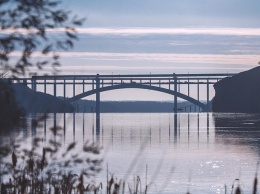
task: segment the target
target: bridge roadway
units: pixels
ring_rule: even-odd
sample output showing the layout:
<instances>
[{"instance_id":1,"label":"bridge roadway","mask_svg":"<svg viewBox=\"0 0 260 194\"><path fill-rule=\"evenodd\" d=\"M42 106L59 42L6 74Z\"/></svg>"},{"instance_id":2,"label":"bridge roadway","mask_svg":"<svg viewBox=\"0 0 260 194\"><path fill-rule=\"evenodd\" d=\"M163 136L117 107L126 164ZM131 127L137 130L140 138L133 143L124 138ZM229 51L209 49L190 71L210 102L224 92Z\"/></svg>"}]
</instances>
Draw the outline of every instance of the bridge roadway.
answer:
<instances>
[{"instance_id":1,"label":"bridge roadway","mask_svg":"<svg viewBox=\"0 0 260 194\"><path fill-rule=\"evenodd\" d=\"M177 103L177 99L180 98L188 101L199 107L203 111L209 111L209 87L221 79L235 75L234 73L224 74L219 73L217 74L146 74L124 75L98 75L100 74L92 75L63 75L41 76L33 76L30 78L18 78L12 79L12 81L22 83L31 86L31 89L37 91L37 85L43 85L43 92L46 93L48 84L53 86L53 94L51 95L57 96L57 85L63 85L63 99L70 103L79 99L95 94L96 96L96 113L99 118L100 112L100 93L106 91L130 88L135 88L158 91L169 94L174 96L174 109L175 114L178 110ZM206 105L200 98L200 91L205 89L201 89L200 85L206 85ZM192 85L197 85L197 97L191 96L190 87ZM67 97L66 87L72 84L72 97ZM76 88L78 85L82 86L82 92L76 95ZM182 85L186 85L187 90L184 94L180 89ZM91 86L91 89L86 89L87 86Z\"/></svg>"}]
</instances>

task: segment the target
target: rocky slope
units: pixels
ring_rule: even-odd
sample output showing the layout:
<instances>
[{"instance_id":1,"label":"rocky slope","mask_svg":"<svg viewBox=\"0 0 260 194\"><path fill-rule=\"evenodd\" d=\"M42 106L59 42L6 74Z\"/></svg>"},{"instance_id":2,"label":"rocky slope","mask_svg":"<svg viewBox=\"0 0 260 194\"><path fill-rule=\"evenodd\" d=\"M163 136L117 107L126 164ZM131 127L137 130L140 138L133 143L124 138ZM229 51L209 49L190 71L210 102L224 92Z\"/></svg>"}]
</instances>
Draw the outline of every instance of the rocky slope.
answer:
<instances>
[{"instance_id":1,"label":"rocky slope","mask_svg":"<svg viewBox=\"0 0 260 194\"><path fill-rule=\"evenodd\" d=\"M260 113L260 67L257 67L230 77L225 78L214 84L215 94L212 104L212 108L213 112L227 112L250 113Z\"/></svg>"},{"instance_id":2,"label":"rocky slope","mask_svg":"<svg viewBox=\"0 0 260 194\"><path fill-rule=\"evenodd\" d=\"M16 100L19 105L27 112L25 113L39 113L60 112L72 112L74 111L73 107L69 104L58 98L51 95L40 92L37 92L32 90L26 86L22 84L12 84L13 92L14 90Z\"/></svg>"}]
</instances>

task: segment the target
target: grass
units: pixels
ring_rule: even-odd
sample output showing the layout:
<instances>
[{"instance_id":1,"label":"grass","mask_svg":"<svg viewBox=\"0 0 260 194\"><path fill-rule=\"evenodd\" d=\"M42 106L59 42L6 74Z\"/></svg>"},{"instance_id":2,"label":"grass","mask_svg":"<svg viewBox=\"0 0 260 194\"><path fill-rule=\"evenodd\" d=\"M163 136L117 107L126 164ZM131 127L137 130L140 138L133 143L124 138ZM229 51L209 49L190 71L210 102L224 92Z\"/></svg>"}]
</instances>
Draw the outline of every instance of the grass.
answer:
<instances>
[{"instance_id":1,"label":"grass","mask_svg":"<svg viewBox=\"0 0 260 194\"><path fill-rule=\"evenodd\" d=\"M23 148L19 142L12 142L11 145L3 145L0 149L0 170L1 194L7 193L14 194L18 193L21 194L25 194L29 193L32 194L55 193L55 194L62 193L66 194L75 193L84 193L92 190L94 191L98 190L97 188L93 189L93 184L84 185L84 179L90 179L101 171L102 158L100 158L100 152L101 148L97 145L86 142L78 153L75 152L76 143L74 142L68 145L66 149L62 149L61 144L56 140L59 135L60 127L50 128L50 130L53 134L48 143L45 147L41 138L34 138L30 148ZM37 125L44 119L39 117L36 121L32 122ZM80 169L80 172L76 171L74 169Z\"/></svg>"}]
</instances>

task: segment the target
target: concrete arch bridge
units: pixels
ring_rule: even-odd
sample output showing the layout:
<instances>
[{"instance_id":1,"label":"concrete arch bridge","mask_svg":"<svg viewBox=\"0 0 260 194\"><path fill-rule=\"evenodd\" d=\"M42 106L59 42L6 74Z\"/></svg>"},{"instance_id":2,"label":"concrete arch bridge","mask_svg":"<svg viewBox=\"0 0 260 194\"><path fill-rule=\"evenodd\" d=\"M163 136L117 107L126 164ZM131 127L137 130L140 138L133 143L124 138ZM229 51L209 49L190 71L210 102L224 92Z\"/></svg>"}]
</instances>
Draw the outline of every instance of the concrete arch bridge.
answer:
<instances>
[{"instance_id":1,"label":"concrete arch bridge","mask_svg":"<svg viewBox=\"0 0 260 194\"><path fill-rule=\"evenodd\" d=\"M191 102L202 111L209 111L210 91L215 83L225 77L232 76L235 74L174 74L147 74L125 75L67 75L45 76L33 76L30 78L18 78L13 81L20 82L30 86L33 90L47 93L47 87L52 86L53 90L49 93L54 96L57 96L58 90L67 102L72 102L91 95L96 95L96 113L100 114L100 93L113 90L125 89L132 88L157 91L168 94L173 96L174 103L173 104L173 110L176 114L178 111L177 103L179 98ZM76 93L76 87L82 87L82 91ZM201 93L206 94L206 99L200 97ZM73 87L68 92L67 88L68 86ZM195 86L196 91L193 90Z\"/></svg>"}]
</instances>

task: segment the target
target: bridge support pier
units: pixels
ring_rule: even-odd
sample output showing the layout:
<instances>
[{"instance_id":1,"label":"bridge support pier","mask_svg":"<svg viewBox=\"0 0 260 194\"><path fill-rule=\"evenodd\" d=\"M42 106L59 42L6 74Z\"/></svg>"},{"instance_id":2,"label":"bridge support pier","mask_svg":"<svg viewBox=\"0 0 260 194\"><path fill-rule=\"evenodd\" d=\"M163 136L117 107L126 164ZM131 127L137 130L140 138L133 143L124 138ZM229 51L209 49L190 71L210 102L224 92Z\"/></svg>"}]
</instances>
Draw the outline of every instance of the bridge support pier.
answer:
<instances>
[{"instance_id":1,"label":"bridge support pier","mask_svg":"<svg viewBox=\"0 0 260 194\"><path fill-rule=\"evenodd\" d=\"M44 93L46 93L46 79L44 79Z\"/></svg>"},{"instance_id":2,"label":"bridge support pier","mask_svg":"<svg viewBox=\"0 0 260 194\"><path fill-rule=\"evenodd\" d=\"M100 116L100 83L99 74L97 74L96 79L96 92L97 90L96 95L96 115L98 119Z\"/></svg>"},{"instance_id":3,"label":"bridge support pier","mask_svg":"<svg viewBox=\"0 0 260 194\"><path fill-rule=\"evenodd\" d=\"M23 85L27 86L27 80L25 79L23 79L23 83L22 81Z\"/></svg>"},{"instance_id":4,"label":"bridge support pier","mask_svg":"<svg viewBox=\"0 0 260 194\"><path fill-rule=\"evenodd\" d=\"M64 100L66 99L66 82L64 78L63 86L63 90Z\"/></svg>"},{"instance_id":5,"label":"bridge support pier","mask_svg":"<svg viewBox=\"0 0 260 194\"><path fill-rule=\"evenodd\" d=\"M199 88L200 84L199 86L199 81L198 79L197 88L197 99L199 102L200 98L200 86Z\"/></svg>"},{"instance_id":6,"label":"bridge support pier","mask_svg":"<svg viewBox=\"0 0 260 194\"><path fill-rule=\"evenodd\" d=\"M207 78L207 102L206 106L207 110L205 111L209 112L210 111L210 107L209 104L210 106L209 101L209 81Z\"/></svg>"},{"instance_id":7,"label":"bridge support pier","mask_svg":"<svg viewBox=\"0 0 260 194\"><path fill-rule=\"evenodd\" d=\"M177 113L178 108L177 107L177 97L178 96L174 95L174 113ZM177 77L174 73L174 91L177 92Z\"/></svg>"},{"instance_id":8,"label":"bridge support pier","mask_svg":"<svg viewBox=\"0 0 260 194\"><path fill-rule=\"evenodd\" d=\"M36 89L36 83L37 83L35 78L34 77L33 75L32 77L31 84L32 90L36 91L37 87Z\"/></svg>"},{"instance_id":9,"label":"bridge support pier","mask_svg":"<svg viewBox=\"0 0 260 194\"><path fill-rule=\"evenodd\" d=\"M83 83L83 94L85 91L85 81L84 79L82 85Z\"/></svg>"},{"instance_id":10,"label":"bridge support pier","mask_svg":"<svg viewBox=\"0 0 260 194\"><path fill-rule=\"evenodd\" d=\"M96 135L97 133L99 137L100 131L100 81L99 74L97 74L96 79L96 92L97 90L96 95Z\"/></svg>"},{"instance_id":11,"label":"bridge support pier","mask_svg":"<svg viewBox=\"0 0 260 194\"><path fill-rule=\"evenodd\" d=\"M75 77L73 80L73 98L75 95Z\"/></svg>"},{"instance_id":12,"label":"bridge support pier","mask_svg":"<svg viewBox=\"0 0 260 194\"><path fill-rule=\"evenodd\" d=\"M57 94L56 91L57 93L56 86L56 78L54 81L54 95L56 98Z\"/></svg>"}]
</instances>

